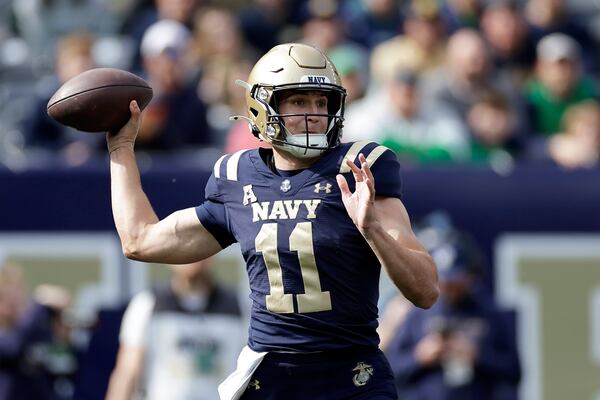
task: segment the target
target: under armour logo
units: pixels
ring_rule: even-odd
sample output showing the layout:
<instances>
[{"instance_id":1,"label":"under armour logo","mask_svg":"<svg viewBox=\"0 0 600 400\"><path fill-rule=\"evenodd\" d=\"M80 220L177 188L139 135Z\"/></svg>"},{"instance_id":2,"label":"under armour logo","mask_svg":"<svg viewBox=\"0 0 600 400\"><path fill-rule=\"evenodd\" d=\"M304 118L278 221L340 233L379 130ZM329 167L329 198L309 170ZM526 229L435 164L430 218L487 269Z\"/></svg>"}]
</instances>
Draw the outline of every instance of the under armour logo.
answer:
<instances>
[{"instance_id":1,"label":"under armour logo","mask_svg":"<svg viewBox=\"0 0 600 400\"><path fill-rule=\"evenodd\" d=\"M314 185L315 187L314 191L315 193L319 193L322 189L323 190L328 194L331 193L332 184L331 183L327 183L324 185L320 184L322 183L318 183Z\"/></svg>"}]
</instances>

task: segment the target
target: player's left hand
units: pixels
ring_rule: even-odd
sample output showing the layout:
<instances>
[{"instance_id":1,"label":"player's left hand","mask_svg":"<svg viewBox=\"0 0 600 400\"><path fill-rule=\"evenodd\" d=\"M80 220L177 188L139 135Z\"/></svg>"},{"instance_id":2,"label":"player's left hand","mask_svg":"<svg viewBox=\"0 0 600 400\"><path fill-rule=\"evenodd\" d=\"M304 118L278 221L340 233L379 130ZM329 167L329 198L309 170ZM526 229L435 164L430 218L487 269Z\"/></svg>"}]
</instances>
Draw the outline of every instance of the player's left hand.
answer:
<instances>
[{"instance_id":1,"label":"player's left hand","mask_svg":"<svg viewBox=\"0 0 600 400\"><path fill-rule=\"evenodd\" d=\"M362 168L358 168L351 160L346 160L346 164L350 167L356 183L354 192L352 193L344 176L340 174L336 177L337 182L342 194L342 200L349 216L362 234L364 235L378 222L375 213L375 184L373 175L362 152L358 157Z\"/></svg>"}]
</instances>

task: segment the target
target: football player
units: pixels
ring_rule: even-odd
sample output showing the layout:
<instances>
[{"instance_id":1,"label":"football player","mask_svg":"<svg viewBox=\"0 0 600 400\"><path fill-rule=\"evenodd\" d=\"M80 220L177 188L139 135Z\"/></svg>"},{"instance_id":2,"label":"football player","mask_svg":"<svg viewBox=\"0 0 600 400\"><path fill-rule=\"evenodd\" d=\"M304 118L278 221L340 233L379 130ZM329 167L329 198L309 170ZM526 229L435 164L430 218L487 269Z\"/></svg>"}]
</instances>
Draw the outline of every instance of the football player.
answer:
<instances>
[{"instance_id":1,"label":"football player","mask_svg":"<svg viewBox=\"0 0 600 400\"><path fill-rule=\"evenodd\" d=\"M270 149L245 150L221 157L216 163L205 190L206 201L198 207L180 210L159 221L142 189L133 149L141 112L135 101L130 104L132 119L117 133L107 135L110 158L113 215L125 255L131 259L172 264L191 262L208 257L235 242L239 243L247 265L252 303L248 343L240 355L237 369L219 388L222 399L396 399L394 380L386 359L378 348L377 323L378 286L381 264L404 295L418 307L429 308L438 298L437 272L431 257L414 236L407 212L401 200L400 166L394 154L386 148L370 142L340 144L344 115L345 92L335 67L321 51L308 45L292 43L275 46L256 63L247 82L238 81L247 91L248 114L247 119L253 134L271 145Z\"/></svg>"}]
</instances>

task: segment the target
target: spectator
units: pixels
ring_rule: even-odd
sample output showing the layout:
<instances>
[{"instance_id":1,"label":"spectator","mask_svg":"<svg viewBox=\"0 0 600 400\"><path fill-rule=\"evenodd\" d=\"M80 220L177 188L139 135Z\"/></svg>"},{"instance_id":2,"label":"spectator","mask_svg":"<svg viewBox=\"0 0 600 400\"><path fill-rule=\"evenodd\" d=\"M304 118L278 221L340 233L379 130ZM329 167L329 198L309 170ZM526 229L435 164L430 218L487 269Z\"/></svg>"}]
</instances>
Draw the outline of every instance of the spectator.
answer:
<instances>
[{"instance_id":1,"label":"spectator","mask_svg":"<svg viewBox=\"0 0 600 400\"><path fill-rule=\"evenodd\" d=\"M185 26L173 20L161 20L150 27L144 35L141 45L144 66L150 86L154 89L154 97L146 108L145 117L141 125L138 137L138 144L141 149L152 150L172 150L188 146L208 146L212 144L213 137L206 121L206 106L198 95L195 82L190 79L189 72L186 68L185 57L189 49L191 34Z\"/></svg>"},{"instance_id":2,"label":"spectator","mask_svg":"<svg viewBox=\"0 0 600 400\"><path fill-rule=\"evenodd\" d=\"M191 30L193 25L193 18L197 10L201 8L204 0L153 0L137 2L138 6L133 8L129 15L124 21L120 30L122 34L133 39L133 47L137 53L134 56L132 69L137 72L141 72L143 68L141 49L141 44L143 36L150 26L160 20L171 20L179 22Z\"/></svg>"},{"instance_id":3,"label":"spectator","mask_svg":"<svg viewBox=\"0 0 600 400\"><path fill-rule=\"evenodd\" d=\"M444 67L423 76L423 102L430 112L450 112L462 121L466 121L468 112L476 101L485 93L491 91L500 93L506 97L515 110L516 114L516 129L520 131L526 131L527 123L524 102L519 90L506 74L493 68L490 57L483 39L477 31L469 29L462 29L453 34L448 41L446 60Z\"/></svg>"},{"instance_id":4,"label":"spectator","mask_svg":"<svg viewBox=\"0 0 600 400\"><path fill-rule=\"evenodd\" d=\"M481 30L490 50L492 61L495 67L506 71L517 85L521 86L533 71L535 60L535 43L529 31L522 7L517 0L489 0L483 9L481 20Z\"/></svg>"},{"instance_id":5,"label":"spectator","mask_svg":"<svg viewBox=\"0 0 600 400\"><path fill-rule=\"evenodd\" d=\"M281 41L281 36L288 27L290 20L294 14L294 0L253 0L251 4L242 8L239 14L240 25L246 39L250 45L259 50L260 53L266 52L272 47Z\"/></svg>"},{"instance_id":6,"label":"spectator","mask_svg":"<svg viewBox=\"0 0 600 400\"><path fill-rule=\"evenodd\" d=\"M217 385L234 367L237 354L243 346L242 327L239 304L235 295L214 282L210 277L210 262L206 260L192 264L172 266L172 276L168 284L137 294L130 303L124 315L121 327L120 346L116 365L111 378L107 396L108 400L129 399L137 393L147 399L183 399L218 400Z\"/></svg>"},{"instance_id":7,"label":"spectator","mask_svg":"<svg viewBox=\"0 0 600 400\"><path fill-rule=\"evenodd\" d=\"M574 105L567 109L563 118L564 132L556 135L550 139L549 148L549 153L552 159L559 165L567 169L586 168L597 166L600 155L600 104L594 100L589 100L578 104Z\"/></svg>"},{"instance_id":8,"label":"spectator","mask_svg":"<svg viewBox=\"0 0 600 400\"><path fill-rule=\"evenodd\" d=\"M463 124L451 115L425 112L420 103L417 73L410 71L400 71L393 80L388 83L374 99L359 106L348 110L347 125L344 140L371 140L376 141L388 147L396 153L400 160L415 163L445 162L453 160L457 161L466 159L468 155L468 137Z\"/></svg>"},{"instance_id":9,"label":"spectator","mask_svg":"<svg viewBox=\"0 0 600 400\"><path fill-rule=\"evenodd\" d=\"M230 126L228 116L242 112L245 102L244 96L240 95L239 87L234 84L236 78L248 72L257 57L253 50L246 45L236 18L230 11L219 7L205 7L196 17L194 27L194 35L192 51L192 60L194 67L199 69L198 93L207 107L207 122L213 134L213 144L218 147L222 146Z\"/></svg>"},{"instance_id":10,"label":"spectator","mask_svg":"<svg viewBox=\"0 0 600 400\"><path fill-rule=\"evenodd\" d=\"M565 111L571 105L590 99L596 98L598 94L596 83L582 72L580 47L575 40L566 35L560 33L556 33L547 36L540 41L537 47L537 61L535 71L535 75L526 88L527 101L531 111L533 129L535 133L545 137L555 134L561 130L560 122Z\"/></svg>"},{"instance_id":11,"label":"spectator","mask_svg":"<svg viewBox=\"0 0 600 400\"><path fill-rule=\"evenodd\" d=\"M69 399L73 389L72 380L76 367L76 359L66 336L55 336L62 313L69 303L70 297L63 288L51 285L46 285L36 288L34 297L29 297L26 293L26 285L21 268L14 264L5 263L0 269L0 399L5 400L17 399L38 400ZM60 356L62 364L55 363ZM53 351L60 349L60 355Z\"/></svg>"},{"instance_id":12,"label":"spectator","mask_svg":"<svg viewBox=\"0 0 600 400\"><path fill-rule=\"evenodd\" d=\"M381 84L391 78L399 70L413 70L421 73L439 67L443 62L445 47L445 40L443 24L440 17L440 10L438 4L433 0L412 0L403 24L405 32L381 43L374 48L371 55L371 69L373 80L376 84Z\"/></svg>"},{"instance_id":13,"label":"spectator","mask_svg":"<svg viewBox=\"0 0 600 400\"><path fill-rule=\"evenodd\" d=\"M349 39L369 49L373 48L380 43L395 36L401 31L402 27L403 17L401 8L395 0L360 0L355 2L349 1L343 2L341 11L346 24L346 31Z\"/></svg>"},{"instance_id":14,"label":"spectator","mask_svg":"<svg viewBox=\"0 0 600 400\"><path fill-rule=\"evenodd\" d=\"M482 5L482 0L450 0L442 2L441 15L444 25L448 32L452 34L459 30L466 28L478 29Z\"/></svg>"},{"instance_id":15,"label":"spectator","mask_svg":"<svg viewBox=\"0 0 600 400\"><path fill-rule=\"evenodd\" d=\"M576 18L571 14L567 3L563 0L528 0L525 7L525 16L529 25L529 29L536 45L541 39L550 34L555 33L562 33L574 39L581 47L583 65L587 72L596 71L598 66L598 58L595 50L598 44L587 27L582 23L580 18Z\"/></svg>"},{"instance_id":16,"label":"spectator","mask_svg":"<svg viewBox=\"0 0 600 400\"><path fill-rule=\"evenodd\" d=\"M407 400L427 398L431 400L454 399L466 400L495 399L515 399L517 386L520 378L520 368L516 346L515 334L508 324L508 314L500 309L477 283L483 268L483 258L478 247L466 234L447 227L439 226L430 223L417 230L425 246L431 251L438 268L441 292L440 301L427 312L413 308L400 326L387 348L386 352L395 375L401 398Z\"/></svg>"},{"instance_id":17,"label":"spectator","mask_svg":"<svg viewBox=\"0 0 600 400\"><path fill-rule=\"evenodd\" d=\"M369 82L368 59L368 53L361 48L352 44L346 43L335 47L329 51L328 55L336 67L340 76L343 85L347 92L346 101L346 105L350 105L354 102L363 98L367 91Z\"/></svg>"},{"instance_id":18,"label":"spectator","mask_svg":"<svg viewBox=\"0 0 600 400\"><path fill-rule=\"evenodd\" d=\"M306 4L306 8L305 19L302 25L302 36L299 41L316 47L327 53L334 48L346 42L343 20L340 18L337 1L328 0L324 1L309 0Z\"/></svg>"},{"instance_id":19,"label":"spectator","mask_svg":"<svg viewBox=\"0 0 600 400\"><path fill-rule=\"evenodd\" d=\"M88 32L77 32L62 37L57 44L54 74L46 80L40 82L37 95L30 112L23 122L23 129L27 147L35 149L40 148L60 153L65 159L69 165L80 165L89 159L97 148L103 147L102 138L97 135L83 135L77 131L60 124L48 116L46 110L47 104L51 96L63 83L94 66L92 51L94 39Z\"/></svg>"},{"instance_id":20,"label":"spectator","mask_svg":"<svg viewBox=\"0 0 600 400\"><path fill-rule=\"evenodd\" d=\"M467 117L467 123L470 133L470 161L477 163L490 163L494 166L497 161L509 160L521 156L522 146L522 139L526 134L516 131L516 116L514 110L505 97L499 93L491 92L482 95L480 99L476 101L469 111Z\"/></svg>"}]
</instances>

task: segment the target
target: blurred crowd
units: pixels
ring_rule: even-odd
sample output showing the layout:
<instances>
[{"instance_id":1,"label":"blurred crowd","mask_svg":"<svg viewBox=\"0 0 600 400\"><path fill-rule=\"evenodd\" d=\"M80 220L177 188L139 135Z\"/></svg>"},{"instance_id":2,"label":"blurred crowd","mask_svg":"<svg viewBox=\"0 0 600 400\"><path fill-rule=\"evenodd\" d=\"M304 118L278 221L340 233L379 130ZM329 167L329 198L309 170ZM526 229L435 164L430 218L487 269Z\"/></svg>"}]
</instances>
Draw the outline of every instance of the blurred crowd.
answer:
<instances>
[{"instance_id":1,"label":"blurred crowd","mask_svg":"<svg viewBox=\"0 0 600 400\"><path fill-rule=\"evenodd\" d=\"M595 2L568 0L260 0L249 1L171 0L1 0L0 27L0 162L10 167L25 167L42 159L58 156L67 166L78 166L104 154L102 135L78 133L57 124L46 115L47 100L61 84L89 67L121 67L143 76L154 89L154 98L147 108L136 146L149 154L208 149L228 152L261 145L243 121L231 122L229 116L246 114L243 88L234 84L236 79L246 79L250 69L260 55L277 43L297 41L313 44L330 55L348 91L344 140L375 140L393 149L404 164L478 164L504 171L521 162L557 164L567 169L597 166L600 152L600 110L598 84L600 65L596 48L600 39L600 6Z\"/></svg>"}]
</instances>

